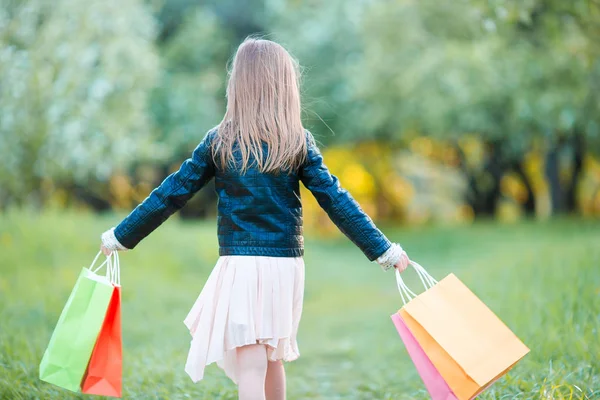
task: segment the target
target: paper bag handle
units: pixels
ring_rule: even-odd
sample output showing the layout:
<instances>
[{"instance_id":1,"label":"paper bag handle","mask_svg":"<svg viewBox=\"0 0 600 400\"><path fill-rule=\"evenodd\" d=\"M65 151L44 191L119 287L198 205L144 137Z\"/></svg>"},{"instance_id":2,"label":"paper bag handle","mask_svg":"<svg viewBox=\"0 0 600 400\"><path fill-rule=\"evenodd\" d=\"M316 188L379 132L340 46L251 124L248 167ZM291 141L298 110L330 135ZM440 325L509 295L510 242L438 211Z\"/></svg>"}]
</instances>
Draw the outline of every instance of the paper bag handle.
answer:
<instances>
[{"instance_id":1,"label":"paper bag handle","mask_svg":"<svg viewBox=\"0 0 600 400\"><path fill-rule=\"evenodd\" d=\"M94 266L102 253L100 250L92 262L89 268L90 272L96 273L106 264L106 272L105 276L110 282L120 286L120 265L119 256L117 251L112 251L110 255L106 257L106 260L97 267L95 269Z\"/></svg>"},{"instance_id":2,"label":"paper bag handle","mask_svg":"<svg viewBox=\"0 0 600 400\"><path fill-rule=\"evenodd\" d=\"M415 270L425 289L425 291L429 289L438 283L421 265L416 262L411 260L409 263ZM395 270L397 286L402 299L404 305L405 305L418 295L410 290L406 284L405 284L400 272L397 269Z\"/></svg>"}]
</instances>

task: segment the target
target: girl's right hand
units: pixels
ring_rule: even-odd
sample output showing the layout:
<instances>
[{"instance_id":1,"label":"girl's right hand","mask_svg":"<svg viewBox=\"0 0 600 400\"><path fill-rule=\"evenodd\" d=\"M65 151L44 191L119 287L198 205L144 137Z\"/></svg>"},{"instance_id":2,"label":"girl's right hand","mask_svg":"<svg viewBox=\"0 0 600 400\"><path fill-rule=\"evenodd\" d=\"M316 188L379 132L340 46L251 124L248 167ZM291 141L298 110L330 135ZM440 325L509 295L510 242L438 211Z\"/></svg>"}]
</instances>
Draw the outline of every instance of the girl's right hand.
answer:
<instances>
[{"instance_id":1,"label":"girl's right hand","mask_svg":"<svg viewBox=\"0 0 600 400\"><path fill-rule=\"evenodd\" d=\"M393 267L400 272L403 272L408 266L410 262L410 261L405 251L403 251L401 256L397 263Z\"/></svg>"},{"instance_id":2,"label":"girl's right hand","mask_svg":"<svg viewBox=\"0 0 600 400\"><path fill-rule=\"evenodd\" d=\"M104 255L108 257L109 256L112 254L112 250L109 249L102 244L101 244L100 248Z\"/></svg>"}]
</instances>

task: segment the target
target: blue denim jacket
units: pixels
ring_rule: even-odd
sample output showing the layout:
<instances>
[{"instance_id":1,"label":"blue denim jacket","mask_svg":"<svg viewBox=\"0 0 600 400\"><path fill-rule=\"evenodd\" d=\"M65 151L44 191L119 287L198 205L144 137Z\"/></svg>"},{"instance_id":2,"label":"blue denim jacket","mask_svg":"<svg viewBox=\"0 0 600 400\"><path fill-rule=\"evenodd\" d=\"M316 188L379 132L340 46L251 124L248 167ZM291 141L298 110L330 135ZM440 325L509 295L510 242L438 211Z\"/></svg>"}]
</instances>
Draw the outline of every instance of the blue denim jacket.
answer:
<instances>
[{"instance_id":1,"label":"blue denim jacket","mask_svg":"<svg viewBox=\"0 0 600 400\"><path fill-rule=\"evenodd\" d=\"M369 260L373 261L390 248L391 243L374 224L348 192L340 186L338 179L329 172L311 133L306 131L308 150L306 160L297 172L276 174L262 173L253 165L243 175L233 169L224 170L215 165L212 153L211 143L218 131L214 129L207 133L190 158L183 162L179 170L169 176L114 229L115 238L126 248L132 249L171 215L183 207L191 197L214 177L218 198L218 238L220 255L246 255L288 257L303 256L302 209L299 186L300 181L308 188L339 229L360 248Z\"/></svg>"}]
</instances>

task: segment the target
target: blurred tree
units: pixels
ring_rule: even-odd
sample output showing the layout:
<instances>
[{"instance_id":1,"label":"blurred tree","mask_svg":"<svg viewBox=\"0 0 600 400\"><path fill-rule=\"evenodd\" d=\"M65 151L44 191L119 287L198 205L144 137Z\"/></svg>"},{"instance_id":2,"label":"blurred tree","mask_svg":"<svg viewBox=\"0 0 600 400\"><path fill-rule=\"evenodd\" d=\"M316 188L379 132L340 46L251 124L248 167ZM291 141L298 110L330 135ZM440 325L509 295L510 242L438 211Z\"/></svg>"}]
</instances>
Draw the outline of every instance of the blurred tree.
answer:
<instances>
[{"instance_id":1,"label":"blurred tree","mask_svg":"<svg viewBox=\"0 0 600 400\"><path fill-rule=\"evenodd\" d=\"M403 1L381 3L369 9L362 26L363 51L359 62L354 67L352 93L357 107L356 113L362 116L361 125L391 140L400 138L407 139L423 133L444 140L460 151L459 141L465 133L479 133L487 143L485 147L487 157L479 164L470 166L462 156L461 164L470 184L468 202L477 214L494 214L500 194L500 182L511 160L505 142L519 137L508 135L509 121L507 114L516 81L509 73L508 48L503 41L485 29L477 12L466 0L441 5L428 2ZM515 147L519 140L512 140Z\"/></svg>"},{"instance_id":2,"label":"blurred tree","mask_svg":"<svg viewBox=\"0 0 600 400\"><path fill-rule=\"evenodd\" d=\"M228 29L232 33L233 45L235 48L245 38L250 35L263 34L267 34L267 21L266 17L268 5L268 0L212 0L207 2L207 8L211 9Z\"/></svg>"},{"instance_id":3,"label":"blurred tree","mask_svg":"<svg viewBox=\"0 0 600 400\"><path fill-rule=\"evenodd\" d=\"M153 45L155 23L141 0L61 0L52 2L41 0L28 0L20 2L8 2L0 10L0 108L2 112L0 135L0 204L29 201L38 202L57 185L73 187L91 200L97 199L96 207L108 206L88 183L90 179L106 181L114 168L126 165L131 159L149 151L150 126L146 109L147 97L156 80L158 61Z\"/></svg>"},{"instance_id":4,"label":"blurred tree","mask_svg":"<svg viewBox=\"0 0 600 400\"><path fill-rule=\"evenodd\" d=\"M267 17L269 29L274 33L275 39L281 41L301 63L303 74L309 75L310 79L303 80L302 88L304 119L305 124L322 143L345 142L371 139L378 133L364 128L366 126L357 123L360 116L352 113L351 83L354 78L348 75L353 73L352 67L358 60L360 53L360 31L358 27L362 20L362 15L369 6L370 1L359 1L347 2L336 0L331 1L321 0L300 1L268 0Z\"/></svg>"},{"instance_id":5,"label":"blurred tree","mask_svg":"<svg viewBox=\"0 0 600 400\"><path fill-rule=\"evenodd\" d=\"M169 38L161 43L160 52L163 64L159 84L152 94L151 110L158 133L158 140L162 149L167 156L161 160L154 160L155 169L157 164L161 166L152 185L156 184L172 171L172 161L185 159L204 136L207 130L219 123L224 113L225 101L226 64L230 54L231 34L210 9L200 7L188 10L182 22ZM212 190L203 190L200 195L195 197L183 211L183 215L206 215L215 197Z\"/></svg>"},{"instance_id":6,"label":"blurred tree","mask_svg":"<svg viewBox=\"0 0 600 400\"><path fill-rule=\"evenodd\" d=\"M235 49L244 38L251 34L261 34L265 20L265 6L263 0L229 1L220 1L210 0L199 2L186 0L163 1L157 15L160 33L158 39L162 65L161 82L153 93L152 112L166 151L171 155L180 156L195 146L205 131L220 121L225 110L225 101L226 65Z\"/></svg>"},{"instance_id":7,"label":"blurred tree","mask_svg":"<svg viewBox=\"0 0 600 400\"><path fill-rule=\"evenodd\" d=\"M218 20L222 26L227 27L228 34L233 38L231 45L235 46L248 35L260 33L265 31L265 15L268 7L265 0L159 0L156 14L159 25L159 33L157 39L159 45L176 35L188 19L188 15L198 12L210 14Z\"/></svg>"},{"instance_id":8,"label":"blurred tree","mask_svg":"<svg viewBox=\"0 0 600 400\"><path fill-rule=\"evenodd\" d=\"M199 5L198 0L161 0L150 2L155 6L156 12L155 14L157 19L158 31L156 40L159 47L163 42L168 41L171 37L177 33L182 24L185 17L189 13L194 11Z\"/></svg>"},{"instance_id":9,"label":"blurred tree","mask_svg":"<svg viewBox=\"0 0 600 400\"><path fill-rule=\"evenodd\" d=\"M219 122L224 112L224 91L226 76L225 66L230 55L229 50L230 37L214 14L206 9L196 9L187 14L177 32L161 45L160 51L162 62L162 71L159 83L152 96L151 108L155 123L159 132L159 139L170 156L181 156L197 145L207 131Z\"/></svg>"},{"instance_id":10,"label":"blurred tree","mask_svg":"<svg viewBox=\"0 0 600 400\"><path fill-rule=\"evenodd\" d=\"M483 163L474 170L465 170L471 184L469 202L477 214L494 214L501 194L501 180L508 171L515 170L522 178L527 189L525 208L529 213L534 211L533 187L521 163L524 155L537 140L554 140L565 136L580 138L575 132L579 126L596 126L597 113L589 111L596 102L590 100L590 63L578 55L587 45L587 39L575 23L565 24L565 30L549 39L539 36L531 39L512 27L502 29L471 1L462 0L444 5L406 0L398 2L381 2L369 8L362 26L362 50L360 62L355 65L352 95L357 108L354 114L365 116L357 125L391 138L419 133L454 141L459 151L458 141L466 132L478 133L485 142L486 156ZM577 172L581 157L576 156L573 171ZM574 150L582 143L578 140L571 141ZM573 197L574 189L568 189L566 197ZM549 15L559 19L559 13ZM461 164L464 168L467 164L463 158ZM565 203L575 206L573 200ZM572 187L577 180L574 174Z\"/></svg>"},{"instance_id":11,"label":"blurred tree","mask_svg":"<svg viewBox=\"0 0 600 400\"><path fill-rule=\"evenodd\" d=\"M486 22L492 25L522 48L518 64L514 69L522 74L519 87L519 96L515 96L515 125L538 134L546 149L545 171L550 190L552 209L556 212L573 212L576 207L576 191L583 166L585 151L600 152L600 45L598 39L600 32L600 2L593 0L575 0L571 1L549 0L516 1L512 0L473 1L481 7ZM565 168L569 174L560 174Z\"/></svg>"},{"instance_id":12,"label":"blurred tree","mask_svg":"<svg viewBox=\"0 0 600 400\"><path fill-rule=\"evenodd\" d=\"M306 118L322 134L330 130L344 134L340 137L329 137L325 142L351 140L367 140L372 138L395 142L423 133L445 138L450 134L455 140L465 132L482 131L493 137L501 137L503 130L496 120L503 118L492 106L507 100L505 96L499 98L489 95L505 87L490 64L499 45L488 40L477 45L472 44L485 32L480 22L480 17L466 0L446 4L410 1L361 2L321 1L316 0L308 2L278 2L277 17L273 17L277 33L299 57L310 73L311 79L305 90L306 105L318 118ZM494 180L495 190L489 190L492 204L474 205L478 211L486 207L494 211L494 203L499 193L503 168ZM489 201L477 192L472 202ZM479 178L476 183L489 181ZM483 172L488 173L491 168L484 168ZM302 21L293 25L291 20Z\"/></svg>"},{"instance_id":13,"label":"blurred tree","mask_svg":"<svg viewBox=\"0 0 600 400\"><path fill-rule=\"evenodd\" d=\"M0 206L10 202L41 201L58 186L75 191L98 209L114 204L125 207L140 199L186 157L206 131L220 121L224 110L225 64L244 36L258 33L281 42L297 56L309 77L303 87L305 123L322 143L356 142L354 158L378 157L378 165L364 161L374 186L367 199L386 217L394 198L385 191L392 177L384 172L401 145L444 166L459 167L469 183L467 202L478 215L495 213L502 198L511 195L530 213L535 210L540 194L549 191L555 212L574 210L579 177L590 151L600 152L600 3L596 0L458 0L450 3L409 0L360 1L324 0L218 0L98 1L0 0L0 158ZM206 215L207 204L214 200L210 190L205 192L185 211L193 215ZM339 168L349 185L367 176L350 163ZM114 170L129 166L128 175ZM386 145L385 157L376 141Z\"/></svg>"},{"instance_id":14,"label":"blurred tree","mask_svg":"<svg viewBox=\"0 0 600 400\"><path fill-rule=\"evenodd\" d=\"M206 0L201 2L185 0L161 1L157 14L159 33L157 41L162 61L162 68L159 84L152 95L151 111L159 136L160 147L165 157L153 160L154 179L146 186L147 191L176 168L181 160L187 157L207 131L220 122L225 110L226 65L235 49L247 35L262 33L265 7L263 0L229 1ZM182 211L182 216L204 216L211 213L211 206L215 200L215 193L211 189L200 192ZM143 180L146 168L134 168L135 180Z\"/></svg>"}]
</instances>

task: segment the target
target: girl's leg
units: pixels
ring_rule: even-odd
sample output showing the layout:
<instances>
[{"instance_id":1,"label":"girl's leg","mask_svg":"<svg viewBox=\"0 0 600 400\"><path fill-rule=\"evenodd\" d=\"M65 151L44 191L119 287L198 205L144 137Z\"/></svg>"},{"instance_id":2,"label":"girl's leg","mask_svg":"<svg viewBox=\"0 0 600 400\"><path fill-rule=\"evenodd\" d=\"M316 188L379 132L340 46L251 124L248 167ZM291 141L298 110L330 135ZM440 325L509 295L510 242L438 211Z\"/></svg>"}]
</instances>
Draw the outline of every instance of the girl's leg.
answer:
<instances>
[{"instance_id":1,"label":"girl's leg","mask_svg":"<svg viewBox=\"0 0 600 400\"><path fill-rule=\"evenodd\" d=\"M286 379L284 366L282 361L269 361L268 363L265 386L266 400L285 400L286 396Z\"/></svg>"},{"instance_id":2,"label":"girl's leg","mask_svg":"<svg viewBox=\"0 0 600 400\"><path fill-rule=\"evenodd\" d=\"M267 370L267 354L265 345L249 345L237 348L237 363L236 370L238 381L239 400L265 400L265 381Z\"/></svg>"}]
</instances>

